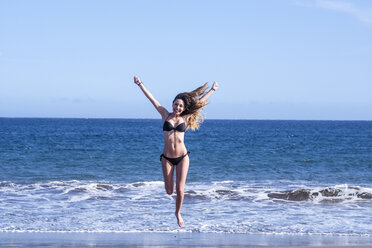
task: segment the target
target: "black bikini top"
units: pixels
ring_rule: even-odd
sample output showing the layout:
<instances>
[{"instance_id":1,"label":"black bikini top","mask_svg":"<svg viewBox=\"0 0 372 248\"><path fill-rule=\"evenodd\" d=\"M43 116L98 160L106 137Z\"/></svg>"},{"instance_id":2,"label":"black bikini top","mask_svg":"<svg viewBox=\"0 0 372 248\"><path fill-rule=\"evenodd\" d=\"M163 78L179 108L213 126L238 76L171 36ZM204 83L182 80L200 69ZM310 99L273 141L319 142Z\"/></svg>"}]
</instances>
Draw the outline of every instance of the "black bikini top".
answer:
<instances>
[{"instance_id":1,"label":"black bikini top","mask_svg":"<svg viewBox=\"0 0 372 248\"><path fill-rule=\"evenodd\" d=\"M163 131L170 131L174 130L180 132L185 132L186 130L186 126L185 122L182 123L175 127L169 122L166 119L163 126ZM168 119L169 115L167 118Z\"/></svg>"}]
</instances>

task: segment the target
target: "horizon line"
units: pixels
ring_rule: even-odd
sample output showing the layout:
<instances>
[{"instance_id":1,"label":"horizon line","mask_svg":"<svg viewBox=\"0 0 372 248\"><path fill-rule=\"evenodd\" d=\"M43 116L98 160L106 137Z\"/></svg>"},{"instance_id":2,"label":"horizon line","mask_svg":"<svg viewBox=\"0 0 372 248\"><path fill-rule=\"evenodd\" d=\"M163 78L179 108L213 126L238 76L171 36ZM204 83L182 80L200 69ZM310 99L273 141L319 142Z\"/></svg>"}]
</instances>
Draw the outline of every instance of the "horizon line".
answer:
<instances>
[{"instance_id":1,"label":"horizon line","mask_svg":"<svg viewBox=\"0 0 372 248\"><path fill-rule=\"evenodd\" d=\"M148 117L144 118L140 117L14 117L0 116L0 119L99 119L104 120L102 119L115 120L113 119L120 120L130 119L133 120L159 120L162 118L152 118ZM372 119L273 119L275 118L271 119L246 118L207 118L203 120L209 121L207 120L239 120L258 121L372 121Z\"/></svg>"}]
</instances>

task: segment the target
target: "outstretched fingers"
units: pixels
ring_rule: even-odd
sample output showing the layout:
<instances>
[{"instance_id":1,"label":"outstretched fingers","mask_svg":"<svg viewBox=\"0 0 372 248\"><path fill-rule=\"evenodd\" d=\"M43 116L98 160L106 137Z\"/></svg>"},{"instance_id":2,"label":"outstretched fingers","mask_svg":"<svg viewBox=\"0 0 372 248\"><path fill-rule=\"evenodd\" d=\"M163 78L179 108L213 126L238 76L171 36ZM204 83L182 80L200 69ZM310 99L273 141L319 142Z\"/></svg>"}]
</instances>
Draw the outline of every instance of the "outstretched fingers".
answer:
<instances>
[{"instance_id":1,"label":"outstretched fingers","mask_svg":"<svg viewBox=\"0 0 372 248\"><path fill-rule=\"evenodd\" d=\"M215 80L212 86L212 89L215 90L217 90L219 86L219 85Z\"/></svg>"},{"instance_id":2,"label":"outstretched fingers","mask_svg":"<svg viewBox=\"0 0 372 248\"><path fill-rule=\"evenodd\" d=\"M138 85L139 83L140 85L141 81L139 77L135 76L134 77L134 83Z\"/></svg>"}]
</instances>

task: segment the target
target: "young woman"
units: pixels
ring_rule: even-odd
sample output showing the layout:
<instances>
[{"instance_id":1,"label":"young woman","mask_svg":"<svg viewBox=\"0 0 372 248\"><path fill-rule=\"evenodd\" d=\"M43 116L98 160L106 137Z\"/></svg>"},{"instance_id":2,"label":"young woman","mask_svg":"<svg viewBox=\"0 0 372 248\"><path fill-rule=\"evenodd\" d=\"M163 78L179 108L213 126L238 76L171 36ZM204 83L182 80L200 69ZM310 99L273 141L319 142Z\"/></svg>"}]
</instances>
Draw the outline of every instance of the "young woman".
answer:
<instances>
[{"instance_id":1,"label":"young woman","mask_svg":"<svg viewBox=\"0 0 372 248\"><path fill-rule=\"evenodd\" d=\"M218 87L218 83L214 82L210 90L206 92L207 83L191 92L186 92L178 94L173 101L172 112L170 113L159 103L145 87L144 85L138 77L134 76L134 83L138 85L146 96L161 115L163 124L164 146L163 153L160 157L162 165L165 187L167 194L172 195L174 188L174 172L176 168L176 191L177 195L176 202L176 209L175 213L179 226L181 227L185 224L180 213L181 208L184 197L184 188L189 167L189 153L186 148L184 142L184 135L185 131L191 128L193 130L199 128L200 124L203 120L203 117L200 112L202 108L208 104L207 100Z\"/></svg>"}]
</instances>

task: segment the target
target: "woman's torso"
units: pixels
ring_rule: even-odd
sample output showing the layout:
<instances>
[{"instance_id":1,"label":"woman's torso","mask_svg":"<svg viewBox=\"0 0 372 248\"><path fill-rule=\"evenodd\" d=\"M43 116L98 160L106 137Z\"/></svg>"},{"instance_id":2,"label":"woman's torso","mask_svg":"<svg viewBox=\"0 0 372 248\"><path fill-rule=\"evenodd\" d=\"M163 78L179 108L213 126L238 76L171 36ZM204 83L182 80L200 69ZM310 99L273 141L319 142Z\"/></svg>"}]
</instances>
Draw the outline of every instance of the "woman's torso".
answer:
<instances>
[{"instance_id":1,"label":"woman's torso","mask_svg":"<svg viewBox=\"0 0 372 248\"><path fill-rule=\"evenodd\" d=\"M185 121L182 117L172 118L168 118L171 116L168 116L163 122L163 127L164 145L163 154L168 157L178 157L183 155L186 154L187 150L184 143L184 132L185 134L186 125Z\"/></svg>"}]
</instances>

